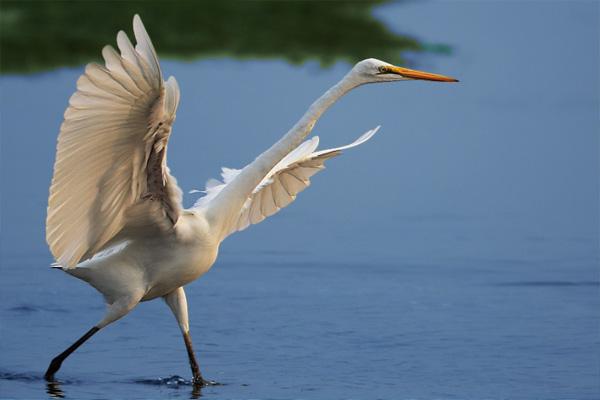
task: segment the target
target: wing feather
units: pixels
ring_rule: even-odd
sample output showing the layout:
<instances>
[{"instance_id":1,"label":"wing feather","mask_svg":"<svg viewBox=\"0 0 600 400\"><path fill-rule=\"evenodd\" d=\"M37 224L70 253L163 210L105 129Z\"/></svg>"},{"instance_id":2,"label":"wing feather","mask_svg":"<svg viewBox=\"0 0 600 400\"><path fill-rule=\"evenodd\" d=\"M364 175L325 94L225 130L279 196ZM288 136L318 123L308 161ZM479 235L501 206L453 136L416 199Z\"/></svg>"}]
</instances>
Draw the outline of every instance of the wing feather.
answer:
<instances>
[{"instance_id":1,"label":"wing feather","mask_svg":"<svg viewBox=\"0 0 600 400\"><path fill-rule=\"evenodd\" d=\"M58 139L54 173L49 196L46 235L49 246L58 263L69 268L101 251L129 226L153 224L159 229L171 229L176 222L181 210L181 193L166 164L166 149L179 99L179 89L173 76L163 83L157 55L140 18L136 15L133 22L136 44L135 48L124 32L117 33L117 44L120 54L112 46L106 46L101 50L106 65L89 64L77 82L77 90L70 98Z\"/></svg>"},{"instance_id":2,"label":"wing feather","mask_svg":"<svg viewBox=\"0 0 600 400\"><path fill-rule=\"evenodd\" d=\"M298 193L306 189L310 184L310 178L325 168L325 161L340 154L343 150L360 145L368 140L378 131L379 126L362 135L355 141L347 145L331 149L316 151L319 141L318 137L314 137L302 143L279 162L260 183L248 198L240 211L239 216L234 220L228 233L244 230L251 224L255 224L274 214L294 201ZM223 168L223 183L211 179L206 188L207 195L199 199L194 207L198 208L207 207L220 191L238 174L239 170Z\"/></svg>"}]
</instances>

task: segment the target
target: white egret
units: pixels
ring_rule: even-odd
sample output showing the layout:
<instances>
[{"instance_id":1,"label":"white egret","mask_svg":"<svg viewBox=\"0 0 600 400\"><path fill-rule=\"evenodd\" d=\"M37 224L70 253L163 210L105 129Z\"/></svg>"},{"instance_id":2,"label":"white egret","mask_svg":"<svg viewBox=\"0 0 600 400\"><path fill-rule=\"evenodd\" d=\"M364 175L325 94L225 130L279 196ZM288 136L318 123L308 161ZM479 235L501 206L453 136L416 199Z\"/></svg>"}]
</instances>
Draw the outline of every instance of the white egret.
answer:
<instances>
[{"instance_id":1,"label":"white egret","mask_svg":"<svg viewBox=\"0 0 600 400\"><path fill-rule=\"evenodd\" d=\"M374 58L361 61L340 81L313 103L302 117L281 139L241 170L223 168L223 182L212 180L207 183L206 194L191 209L182 209L182 193L166 164L166 150L180 95L176 80L172 76L164 82L156 52L138 15L132 20L136 43L135 48L122 30L117 36L118 53L108 45L102 51L106 66L90 63L77 82L77 90L70 99L58 137L57 152L48 204L46 235L57 268L92 285L103 295L107 304L107 312L99 322L72 345L52 360L44 376L51 382L64 360L95 333L128 313L140 302L162 297L175 315L184 339L195 384L202 385L210 383L203 379L195 357L190 336L186 296L183 287L208 271L215 261L220 244L229 235L276 213L295 199L297 194L308 186L310 177L322 169L326 160L340 154L342 150L362 144L373 136L378 129L369 130L350 145L317 151L318 137L304 141L321 115L337 100L351 90L363 84L417 79L455 83L453 78L394 66Z\"/></svg>"}]
</instances>

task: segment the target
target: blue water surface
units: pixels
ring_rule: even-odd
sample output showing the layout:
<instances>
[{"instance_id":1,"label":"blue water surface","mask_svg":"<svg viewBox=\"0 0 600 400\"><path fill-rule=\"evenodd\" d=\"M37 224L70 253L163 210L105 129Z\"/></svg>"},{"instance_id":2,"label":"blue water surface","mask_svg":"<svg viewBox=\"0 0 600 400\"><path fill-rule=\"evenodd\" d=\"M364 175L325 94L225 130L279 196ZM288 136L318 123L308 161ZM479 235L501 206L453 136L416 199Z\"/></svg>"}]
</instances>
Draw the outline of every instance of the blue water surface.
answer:
<instances>
[{"instance_id":1,"label":"blue water surface","mask_svg":"<svg viewBox=\"0 0 600 400\"><path fill-rule=\"evenodd\" d=\"M599 7L597 2L557 2L416 2L386 6L376 11L391 27L415 34L425 41L451 44L453 55L415 58L418 67L460 78L460 85L411 82L361 87L344 98L322 118L315 130L324 147L345 144L377 124L383 127L374 140L333 160L293 205L266 221L226 240L213 270L187 287L192 333L204 375L225 385L203 389L205 398L306 399L600 399L599 171ZM60 373L61 387L48 388L41 377L49 361L101 318L104 308L101 297L85 284L47 266L53 261L44 241L45 210L58 129L81 67L31 75L1 77L1 163L0 398L42 398L59 392L69 399L134 399L187 398L201 395L171 376L190 378L185 351L176 322L161 301L145 302L125 318L106 328L68 359ZM183 190L202 189L207 178L218 176L220 166L242 167L280 137L322 92L343 76L350 66L340 63L326 70L314 64L292 66L280 61L238 61L220 59L189 62L162 61L166 75L175 74L182 89L182 99L169 149L169 163ZM185 204L191 206L197 195L186 195Z\"/></svg>"}]
</instances>

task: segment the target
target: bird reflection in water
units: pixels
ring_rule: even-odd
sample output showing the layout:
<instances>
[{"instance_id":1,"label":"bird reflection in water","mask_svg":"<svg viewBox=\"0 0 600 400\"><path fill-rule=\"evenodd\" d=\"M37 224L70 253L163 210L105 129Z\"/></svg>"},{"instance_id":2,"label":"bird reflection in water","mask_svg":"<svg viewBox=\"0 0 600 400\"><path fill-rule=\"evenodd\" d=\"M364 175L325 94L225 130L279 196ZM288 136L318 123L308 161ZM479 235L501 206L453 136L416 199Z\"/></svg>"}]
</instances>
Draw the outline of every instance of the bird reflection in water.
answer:
<instances>
[{"instance_id":1,"label":"bird reflection in water","mask_svg":"<svg viewBox=\"0 0 600 400\"><path fill-rule=\"evenodd\" d=\"M171 386L177 388L184 386L191 385L190 399L199 399L202 395L202 389L203 385L199 384L195 384L190 381L184 381L179 383L175 385L169 385L170 380L159 379L159 380L153 384L163 385L166 381L167 386ZM66 396L63 390L61 381L46 381L46 392L50 398L65 398ZM138 383L142 383L141 381Z\"/></svg>"},{"instance_id":2,"label":"bird reflection in water","mask_svg":"<svg viewBox=\"0 0 600 400\"><path fill-rule=\"evenodd\" d=\"M57 381L49 381L51 382L46 382L46 391L48 395L52 398L65 398L65 394L61 388L61 383Z\"/></svg>"},{"instance_id":3,"label":"bird reflection in water","mask_svg":"<svg viewBox=\"0 0 600 400\"><path fill-rule=\"evenodd\" d=\"M201 397L201 395L202 385L201 385L196 384L192 386L192 390L190 395L190 399L197 399Z\"/></svg>"}]
</instances>

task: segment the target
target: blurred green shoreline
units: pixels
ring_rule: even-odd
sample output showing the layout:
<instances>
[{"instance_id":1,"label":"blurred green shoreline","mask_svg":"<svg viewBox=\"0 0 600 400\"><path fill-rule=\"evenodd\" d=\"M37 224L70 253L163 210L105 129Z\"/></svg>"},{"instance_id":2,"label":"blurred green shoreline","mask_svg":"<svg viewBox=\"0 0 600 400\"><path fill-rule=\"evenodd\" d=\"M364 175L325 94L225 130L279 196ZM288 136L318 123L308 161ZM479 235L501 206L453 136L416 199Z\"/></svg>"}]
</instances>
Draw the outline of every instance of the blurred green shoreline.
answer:
<instances>
[{"instance_id":1,"label":"blurred green shoreline","mask_svg":"<svg viewBox=\"0 0 600 400\"><path fill-rule=\"evenodd\" d=\"M0 5L0 73L29 73L43 71L65 66L75 66L99 59L101 48L107 44L115 45L116 34L120 29L130 33L133 14L140 14L160 56L164 58L186 60L214 57L230 57L240 59L283 59L293 64L316 60L323 67L339 61L353 62L373 56L397 64L406 64L405 52L450 52L446 45L427 45L410 36L393 32L373 15L373 9L390 3L386 0L313 2L305 1L198 1L186 0L164 1L32 1L1 0Z\"/></svg>"}]
</instances>

